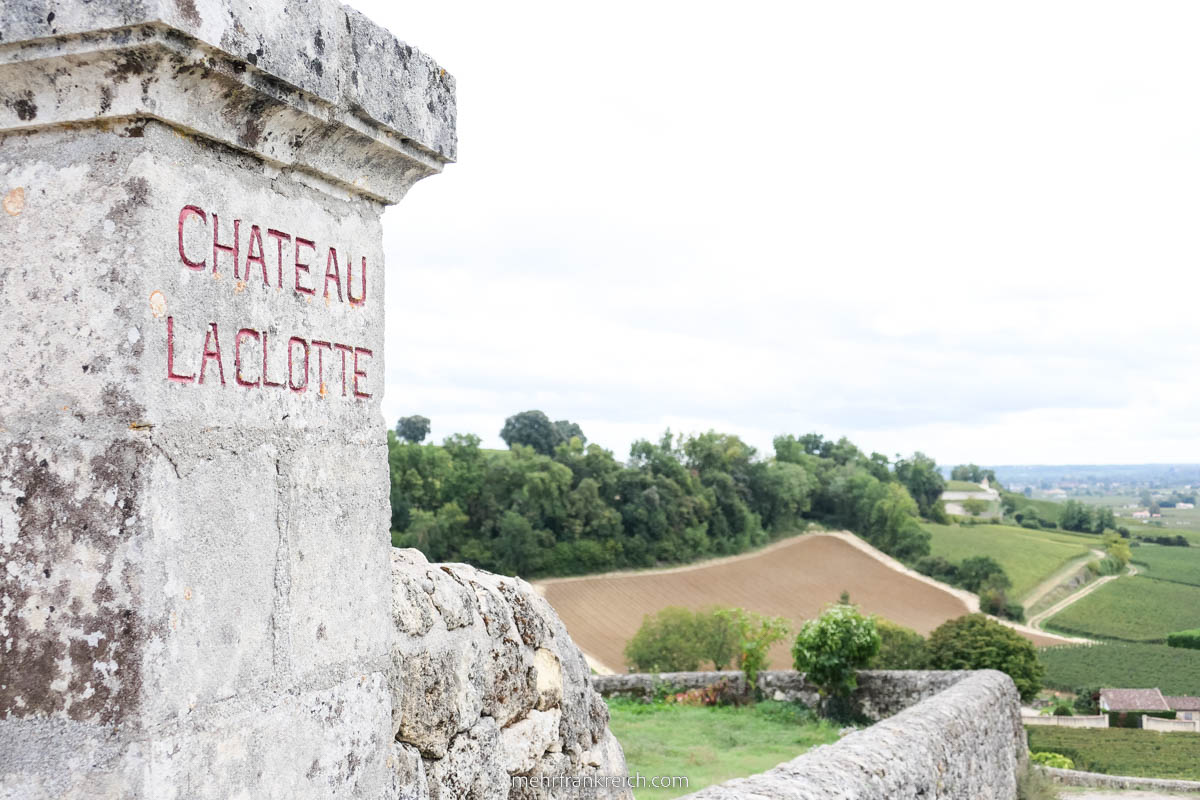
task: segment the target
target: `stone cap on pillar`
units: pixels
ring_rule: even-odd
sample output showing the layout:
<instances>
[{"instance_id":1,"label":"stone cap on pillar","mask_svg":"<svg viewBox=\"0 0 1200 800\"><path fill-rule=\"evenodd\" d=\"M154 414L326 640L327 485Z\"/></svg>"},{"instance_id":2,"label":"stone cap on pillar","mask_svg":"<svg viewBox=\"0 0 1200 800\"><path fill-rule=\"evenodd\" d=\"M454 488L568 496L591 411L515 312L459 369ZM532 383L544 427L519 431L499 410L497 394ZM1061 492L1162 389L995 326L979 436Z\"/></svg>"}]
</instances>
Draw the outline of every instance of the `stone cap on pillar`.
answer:
<instances>
[{"instance_id":1,"label":"stone cap on pillar","mask_svg":"<svg viewBox=\"0 0 1200 800\"><path fill-rule=\"evenodd\" d=\"M110 0L86 3L58 0L9 0L3 7L0 29L0 130L86 124L115 125L127 120L158 119L183 133L214 140L281 166L316 175L334 184L384 203L396 203L412 184L456 159L455 80L429 57L407 45L357 11L330 0Z\"/></svg>"}]
</instances>

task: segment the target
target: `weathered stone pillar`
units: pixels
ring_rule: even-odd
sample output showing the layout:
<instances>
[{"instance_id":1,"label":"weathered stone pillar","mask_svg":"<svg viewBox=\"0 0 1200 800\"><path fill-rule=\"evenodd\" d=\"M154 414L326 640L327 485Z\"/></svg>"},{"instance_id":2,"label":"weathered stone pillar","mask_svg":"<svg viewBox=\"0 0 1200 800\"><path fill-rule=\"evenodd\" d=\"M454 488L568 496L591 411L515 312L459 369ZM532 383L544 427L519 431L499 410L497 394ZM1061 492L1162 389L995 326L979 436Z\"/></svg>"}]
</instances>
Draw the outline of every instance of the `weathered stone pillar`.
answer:
<instances>
[{"instance_id":1,"label":"weathered stone pillar","mask_svg":"<svg viewBox=\"0 0 1200 800\"><path fill-rule=\"evenodd\" d=\"M361 15L330 0L161 0L69 2L12 0L0 5L0 352L0 798L380 798L391 784L392 701L386 682L392 635L385 430L379 404L384 385L382 209L455 156L453 80L437 65Z\"/></svg>"}]
</instances>

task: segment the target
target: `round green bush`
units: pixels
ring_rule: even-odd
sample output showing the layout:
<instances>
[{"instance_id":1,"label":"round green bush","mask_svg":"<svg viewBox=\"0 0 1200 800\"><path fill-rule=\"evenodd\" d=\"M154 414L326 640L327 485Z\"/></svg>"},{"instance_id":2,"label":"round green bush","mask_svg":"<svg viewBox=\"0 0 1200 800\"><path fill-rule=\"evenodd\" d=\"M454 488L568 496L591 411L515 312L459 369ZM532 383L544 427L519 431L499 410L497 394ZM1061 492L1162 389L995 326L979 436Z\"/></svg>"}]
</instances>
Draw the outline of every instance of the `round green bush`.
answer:
<instances>
[{"instance_id":1,"label":"round green bush","mask_svg":"<svg viewBox=\"0 0 1200 800\"><path fill-rule=\"evenodd\" d=\"M1074 769L1074 762L1069 758L1059 753L1043 752L1032 753L1030 757L1032 762L1049 767L1065 769Z\"/></svg>"}]
</instances>

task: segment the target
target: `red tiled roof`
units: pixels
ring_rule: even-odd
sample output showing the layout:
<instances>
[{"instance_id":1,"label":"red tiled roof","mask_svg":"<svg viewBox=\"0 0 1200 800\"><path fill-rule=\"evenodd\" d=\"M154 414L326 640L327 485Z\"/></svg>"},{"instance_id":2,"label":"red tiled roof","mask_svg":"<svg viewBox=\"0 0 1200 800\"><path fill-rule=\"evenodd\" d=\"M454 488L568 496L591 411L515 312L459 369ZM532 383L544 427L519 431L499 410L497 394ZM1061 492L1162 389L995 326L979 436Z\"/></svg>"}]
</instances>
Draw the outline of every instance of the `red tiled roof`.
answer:
<instances>
[{"instance_id":1,"label":"red tiled roof","mask_svg":"<svg viewBox=\"0 0 1200 800\"><path fill-rule=\"evenodd\" d=\"M1164 696L1164 699L1171 710L1180 711L1200 711L1200 697L1188 696Z\"/></svg>"},{"instance_id":2,"label":"red tiled roof","mask_svg":"<svg viewBox=\"0 0 1200 800\"><path fill-rule=\"evenodd\" d=\"M1102 689L1100 693L1101 701L1110 711L1167 711L1171 710L1158 688L1151 689Z\"/></svg>"}]
</instances>

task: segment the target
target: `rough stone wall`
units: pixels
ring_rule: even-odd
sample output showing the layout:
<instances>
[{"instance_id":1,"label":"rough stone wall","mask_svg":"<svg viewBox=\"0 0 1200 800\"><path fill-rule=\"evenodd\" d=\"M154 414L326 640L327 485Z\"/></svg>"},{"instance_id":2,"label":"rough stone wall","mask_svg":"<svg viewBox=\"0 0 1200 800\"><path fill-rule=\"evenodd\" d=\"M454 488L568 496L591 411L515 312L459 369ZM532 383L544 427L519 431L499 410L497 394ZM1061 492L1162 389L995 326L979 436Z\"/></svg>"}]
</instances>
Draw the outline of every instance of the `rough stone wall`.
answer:
<instances>
[{"instance_id":1,"label":"rough stone wall","mask_svg":"<svg viewBox=\"0 0 1200 800\"><path fill-rule=\"evenodd\" d=\"M1037 767L1057 783L1068 786L1108 789L1120 789L1150 792L1165 792L1195 794L1200 794L1200 782L1194 781L1123 776L1116 776L1082 771L1045 767Z\"/></svg>"},{"instance_id":2,"label":"rough stone wall","mask_svg":"<svg viewBox=\"0 0 1200 800\"><path fill-rule=\"evenodd\" d=\"M393 705L395 797L410 800L438 800L571 797L576 798L629 798L625 789L595 789L573 792L513 787L511 777L624 777L626 769L621 748L607 727L608 709L591 685L588 666L551 607L525 581L490 574L462 564L430 564L418 550L392 550L392 605L395 630L390 681Z\"/></svg>"},{"instance_id":3,"label":"rough stone wall","mask_svg":"<svg viewBox=\"0 0 1200 800\"><path fill-rule=\"evenodd\" d=\"M858 688L851 699L858 713L870 720L884 719L944 690L974 673L966 671L861 671L858 675ZM702 688L720 680L729 681L742 696L749 697L749 692L742 673L732 671L697 672L593 676L593 682L598 692L605 696L650 697L658 686L665 684L683 689ZM819 701L818 689L805 681L803 673L787 670L760 672L759 684L764 696L777 700L798 701L814 707Z\"/></svg>"},{"instance_id":4,"label":"rough stone wall","mask_svg":"<svg viewBox=\"0 0 1200 800\"><path fill-rule=\"evenodd\" d=\"M1016 779L1025 757L1025 735L1020 719L1018 692L1007 674L989 670L969 673L954 684L891 717L758 775L707 788L687 797L697 800L771 799L804 800L894 800L898 798L943 798L947 800L1013 800L1016 796Z\"/></svg>"}]
</instances>

